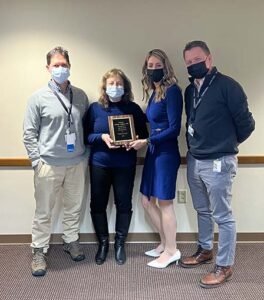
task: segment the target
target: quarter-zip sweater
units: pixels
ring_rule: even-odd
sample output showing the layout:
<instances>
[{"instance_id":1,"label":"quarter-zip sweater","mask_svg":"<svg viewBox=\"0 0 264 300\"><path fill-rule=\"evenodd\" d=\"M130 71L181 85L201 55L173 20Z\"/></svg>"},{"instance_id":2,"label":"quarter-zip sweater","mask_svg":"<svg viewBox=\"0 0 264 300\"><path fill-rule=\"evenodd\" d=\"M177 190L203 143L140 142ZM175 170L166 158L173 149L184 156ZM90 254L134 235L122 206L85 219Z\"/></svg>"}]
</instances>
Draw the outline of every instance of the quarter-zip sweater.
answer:
<instances>
[{"instance_id":1,"label":"quarter-zip sweater","mask_svg":"<svg viewBox=\"0 0 264 300\"><path fill-rule=\"evenodd\" d=\"M199 93L193 81L186 89L185 94L185 107L187 119L187 130L186 135L189 152L197 159L215 159L227 155L238 154L238 145L248 138L255 128L255 122L251 113L248 107L247 97L240 84L233 79L227 76L222 74L214 67L211 72L206 75L202 86ZM194 99L196 95L196 104L201 95L203 95L197 108L194 107ZM193 129L193 135L187 132L190 125Z\"/></svg>"}]
</instances>

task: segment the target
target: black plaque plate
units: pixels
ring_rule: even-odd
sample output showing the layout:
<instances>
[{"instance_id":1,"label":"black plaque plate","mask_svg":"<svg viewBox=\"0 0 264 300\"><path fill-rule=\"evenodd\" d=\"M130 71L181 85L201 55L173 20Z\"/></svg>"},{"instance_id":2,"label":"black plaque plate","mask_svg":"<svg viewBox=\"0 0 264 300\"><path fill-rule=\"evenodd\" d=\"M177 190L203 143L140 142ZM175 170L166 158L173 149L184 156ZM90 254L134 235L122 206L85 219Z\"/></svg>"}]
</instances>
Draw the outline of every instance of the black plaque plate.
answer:
<instances>
[{"instance_id":1,"label":"black plaque plate","mask_svg":"<svg viewBox=\"0 0 264 300\"><path fill-rule=\"evenodd\" d=\"M109 124L110 136L114 142L115 145L121 145L126 144L136 139L135 132L133 116L131 115L117 115L115 116L109 116L108 119Z\"/></svg>"}]
</instances>

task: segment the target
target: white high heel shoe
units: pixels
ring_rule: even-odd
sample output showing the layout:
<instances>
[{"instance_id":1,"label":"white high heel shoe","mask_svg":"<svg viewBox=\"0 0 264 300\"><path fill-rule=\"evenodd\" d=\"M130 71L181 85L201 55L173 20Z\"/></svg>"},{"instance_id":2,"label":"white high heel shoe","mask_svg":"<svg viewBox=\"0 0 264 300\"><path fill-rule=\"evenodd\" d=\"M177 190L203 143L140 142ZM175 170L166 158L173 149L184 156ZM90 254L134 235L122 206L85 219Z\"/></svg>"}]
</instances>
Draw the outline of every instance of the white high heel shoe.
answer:
<instances>
[{"instance_id":1,"label":"white high heel shoe","mask_svg":"<svg viewBox=\"0 0 264 300\"><path fill-rule=\"evenodd\" d=\"M153 250L146 251L145 254L146 255L150 257L158 258L161 254L163 252L159 252L155 249L151 249Z\"/></svg>"},{"instance_id":2,"label":"white high heel shoe","mask_svg":"<svg viewBox=\"0 0 264 300\"><path fill-rule=\"evenodd\" d=\"M167 261L163 263L160 263L156 261L158 260L154 260L148 263L147 265L151 267L160 269L165 268L171 264L175 262L176 262L177 265L178 263L178 262L181 257L181 253L178 249L175 254Z\"/></svg>"}]
</instances>

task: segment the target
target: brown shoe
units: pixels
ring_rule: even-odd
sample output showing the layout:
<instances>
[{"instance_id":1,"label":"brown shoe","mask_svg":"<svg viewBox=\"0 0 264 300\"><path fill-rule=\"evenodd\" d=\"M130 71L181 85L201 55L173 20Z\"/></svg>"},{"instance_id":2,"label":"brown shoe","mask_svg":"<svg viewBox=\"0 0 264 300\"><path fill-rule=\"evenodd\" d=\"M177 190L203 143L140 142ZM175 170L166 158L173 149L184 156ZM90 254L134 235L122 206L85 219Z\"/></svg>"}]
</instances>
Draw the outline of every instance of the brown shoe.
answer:
<instances>
[{"instance_id":1,"label":"brown shoe","mask_svg":"<svg viewBox=\"0 0 264 300\"><path fill-rule=\"evenodd\" d=\"M211 250L206 250L202 248L199 246L196 252L196 253L189 257L182 258L180 262L180 266L186 268L193 268L198 266L202 264L208 264L212 262L213 256L213 251Z\"/></svg>"},{"instance_id":2,"label":"brown shoe","mask_svg":"<svg viewBox=\"0 0 264 300\"><path fill-rule=\"evenodd\" d=\"M216 265L214 271L204 276L200 281L200 286L204 288L213 288L221 286L223 284L228 281L232 279L233 271L231 267L230 266L226 266L226 267Z\"/></svg>"}]
</instances>

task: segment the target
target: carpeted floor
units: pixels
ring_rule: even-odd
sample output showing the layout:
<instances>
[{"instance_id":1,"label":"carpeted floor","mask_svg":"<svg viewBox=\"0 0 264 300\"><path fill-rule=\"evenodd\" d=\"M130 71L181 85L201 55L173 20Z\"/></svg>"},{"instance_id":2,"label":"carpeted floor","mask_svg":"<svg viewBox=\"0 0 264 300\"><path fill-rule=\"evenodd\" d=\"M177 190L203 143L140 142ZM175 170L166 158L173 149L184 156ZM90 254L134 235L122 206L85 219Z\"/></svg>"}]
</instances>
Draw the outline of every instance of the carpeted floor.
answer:
<instances>
[{"instance_id":1,"label":"carpeted floor","mask_svg":"<svg viewBox=\"0 0 264 300\"><path fill-rule=\"evenodd\" d=\"M213 265L205 265L195 269L184 269L174 264L163 270L153 269L145 265L152 259L143 255L144 251L152 248L155 244L127 244L127 251L128 259L126 265L120 266L115 263L112 244L106 263L98 267L94 262L94 255L97 248L95 244L87 244L83 245L87 259L81 262L73 262L67 254L63 252L61 245L51 245L48 260L48 271L45 277L39 278L32 277L30 270L31 256L29 245L0 245L0 300L54 300L111 299L123 300L130 299L142 300L148 299L155 300L164 299L168 300L173 299L199 299L203 300L254 299L264 299L264 243L262 244L238 244L234 276L232 280L219 288L207 290L199 287L198 282L201 276L212 269ZM184 256L190 254L196 249L195 244L182 244L178 245Z\"/></svg>"}]
</instances>

